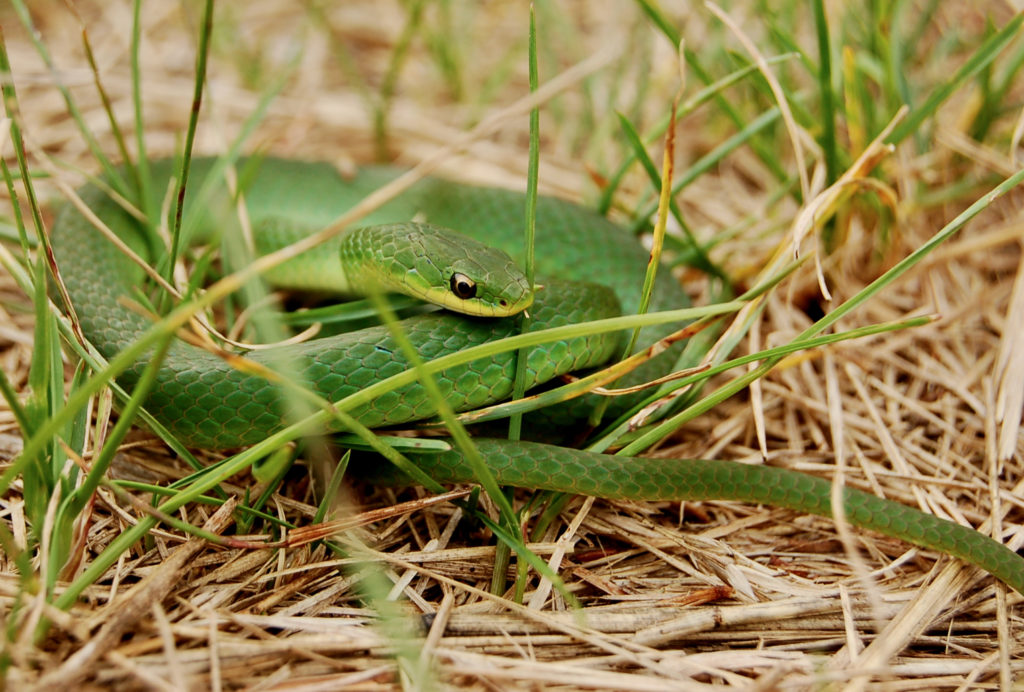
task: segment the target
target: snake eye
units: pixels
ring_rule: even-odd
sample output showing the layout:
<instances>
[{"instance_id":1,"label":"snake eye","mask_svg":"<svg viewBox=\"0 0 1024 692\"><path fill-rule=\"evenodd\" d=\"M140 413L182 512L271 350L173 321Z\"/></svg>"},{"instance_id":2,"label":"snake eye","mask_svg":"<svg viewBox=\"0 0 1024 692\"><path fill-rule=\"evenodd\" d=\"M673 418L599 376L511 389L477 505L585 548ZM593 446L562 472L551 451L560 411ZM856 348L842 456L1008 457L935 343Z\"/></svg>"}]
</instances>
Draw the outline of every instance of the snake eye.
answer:
<instances>
[{"instance_id":1,"label":"snake eye","mask_svg":"<svg viewBox=\"0 0 1024 692\"><path fill-rule=\"evenodd\" d=\"M475 282L467 276L461 273L457 272L450 277L450 287L452 292L460 299L467 300L475 297L477 288Z\"/></svg>"}]
</instances>

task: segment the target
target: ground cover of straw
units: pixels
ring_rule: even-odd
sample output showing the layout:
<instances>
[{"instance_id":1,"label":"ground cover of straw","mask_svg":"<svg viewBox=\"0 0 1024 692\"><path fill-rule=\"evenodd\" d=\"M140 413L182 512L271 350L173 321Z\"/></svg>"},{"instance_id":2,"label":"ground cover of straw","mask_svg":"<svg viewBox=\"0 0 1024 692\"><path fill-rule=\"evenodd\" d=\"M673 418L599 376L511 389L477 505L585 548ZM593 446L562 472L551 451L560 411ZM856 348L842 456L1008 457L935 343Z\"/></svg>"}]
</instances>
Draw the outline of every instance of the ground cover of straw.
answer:
<instances>
[{"instance_id":1,"label":"ground cover of straw","mask_svg":"<svg viewBox=\"0 0 1024 692\"><path fill-rule=\"evenodd\" d=\"M424 681L395 663L395 626L412 635L431 678L461 689L697 689L738 686L803 689L826 683L892 689L992 689L1024 676L1022 599L979 571L871 533L838 531L833 521L734 503L634 503L574 499L533 549L557 571L584 607L581 618L545 580L531 579L522 605L488 594L495 548L490 536L449 503L432 503L422 489L382 490L356 485L342 512L354 525L335 539L388 576L399 612L385 617L364 601L351 563L314 542L282 551L216 546L163 526L127 555L66 614L36 606L54 625L41 643L25 628L7 644L9 686L83 683L94 687L380 689ZM1024 274L1022 197L1012 193L842 324L846 327L935 313L930 325L790 357L758 384L683 427L655 453L666 458L721 458L772 463L831 478L840 455L848 483L979 526L998 508L997 520L1019 525L1024 517L1022 443L1012 390L1024 377ZM400 3L325 3L313 29L310 7L264 0L218 8L219 41L215 43L197 151L219 152L257 105L259 92L294 58L299 64L251 141L276 154L356 165L379 155L371 107L409 17ZM630 117L648 123L666 111L680 80L675 51L632 4L575 2L540 14L542 45L542 80L569 74L565 93L541 107L541 188L589 204L597 197L592 172L613 169L623 150L609 102L636 106ZM425 4L424 31L415 35L388 109L386 154L413 165L526 94L526 9L503 2L478 13L456 5L456 21L471 21L472 36L451 42L466 93L455 93L430 57L447 5ZM961 126L973 104L969 87L940 110L928 148L901 147L883 162L881 177L901 196L888 238L856 211L841 219L845 237L820 260L835 304L854 293L982 194L980 187L931 205L916 204L919 185L937 189L980 170L1003 176L1018 167L1005 152L972 140ZM683 191L678 201L699 238L734 229L712 255L738 282L750 281L783 243L801 207L773 199L778 183L752 151L742 147ZM192 93L199 3L146 3L143 25L146 132L150 152L168 153L180 144ZM0 11L30 150L91 171L90 157L48 74L12 13ZM33 7L42 36L103 148L115 149L81 49L81 25L61 2ZM499 185L521 186L527 166L528 119L519 115L441 164L442 175ZM129 4L78 3L116 114L130 122ZM810 262L770 296L745 351L783 343L827 306ZM11 277L0 272L0 365L17 388L26 388L33 343L33 306ZM189 471L149 434L138 430L120 453L111 475L167 484ZM144 511L101 489L89 513L81 560L86 563ZM707 107L684 119L676 134L676 167L684 168L732 133ZM297 472L270 503L280 517L308 526L315 510L310 484ZM216 532L233 533L231 514L197 504L178 517ZM9 410L0 405L0 465L17 455L23 438ZM7 617L21 588L13 562L0 556L0 611ZM29 534L15 486L2 501L3 520L20 542ZM679 19L689 42L717 21L701 6ZM939 41L942 26L982 21L965 6L938 17L926 40ZM638 169L618 197L627 210L651 192ZM732 18L755 37L766 31L751 4L739 3ZM698 303L707 299L706 282L693 270L679 273ZM394 506L395 510L361 524L361 512ZM241 494L258 484L245 475L230 488ZM61 174L73 185L82 179L70 169ZM778 156L793 173L792 151ZM59 194L41 181L47 200ZM817 170L813 146L807 170Z\"/></svg>"}]
</instances>

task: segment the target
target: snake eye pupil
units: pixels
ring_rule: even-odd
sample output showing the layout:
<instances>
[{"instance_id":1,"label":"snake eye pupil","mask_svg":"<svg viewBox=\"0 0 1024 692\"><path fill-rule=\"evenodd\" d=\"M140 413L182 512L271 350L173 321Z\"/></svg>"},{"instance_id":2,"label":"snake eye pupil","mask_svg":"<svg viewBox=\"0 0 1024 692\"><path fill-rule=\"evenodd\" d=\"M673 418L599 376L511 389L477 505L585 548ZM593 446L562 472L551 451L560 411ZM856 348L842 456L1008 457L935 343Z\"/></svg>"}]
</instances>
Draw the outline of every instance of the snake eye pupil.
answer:
<instances>
[{"instance_id":1,"label":"snake eye pupil","mask_svg":"<svg viewBox=\"0 0 1024 692\"><path fill-rule=\"evenodd\" d=\"M461 273L455 273L451 276L450 283L450 287L453 293L459 298L465 300L473 298L476 294L476 285L474 281L467 276Z\"/></svg>"}]
</instances>

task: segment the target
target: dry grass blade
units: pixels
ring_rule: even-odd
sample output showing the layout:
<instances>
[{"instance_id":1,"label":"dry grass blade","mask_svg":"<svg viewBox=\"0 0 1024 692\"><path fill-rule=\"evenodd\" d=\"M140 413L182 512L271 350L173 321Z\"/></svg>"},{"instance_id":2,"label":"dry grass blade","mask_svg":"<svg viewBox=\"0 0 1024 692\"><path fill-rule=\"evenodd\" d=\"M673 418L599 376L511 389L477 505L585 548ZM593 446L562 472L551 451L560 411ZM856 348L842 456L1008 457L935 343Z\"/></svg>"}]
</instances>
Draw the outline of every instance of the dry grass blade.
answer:
<instances>
[{"instance_id":1,"label":"dry grass blade","mask_svg":"<svg viewBox=\"0 0 1024 692\"><path fill-rule=\"evenodd\" d=\"M125 632L139 627L140 621L153 605L165 599L189 568L192 561L207 546L203 539L192 539L177 548L154 570L122 596L109 605L109 613L96 618L103 622L99 630L73 655L68 658L60 667L43 675L37 683L41 689L72 686L88 676L95 675L94 667L104 655L120 641ZM236 503L228 500L204 525L203 529L215 533L222 533L232 522L232 516Z\"/></svg>"}]
</instances>

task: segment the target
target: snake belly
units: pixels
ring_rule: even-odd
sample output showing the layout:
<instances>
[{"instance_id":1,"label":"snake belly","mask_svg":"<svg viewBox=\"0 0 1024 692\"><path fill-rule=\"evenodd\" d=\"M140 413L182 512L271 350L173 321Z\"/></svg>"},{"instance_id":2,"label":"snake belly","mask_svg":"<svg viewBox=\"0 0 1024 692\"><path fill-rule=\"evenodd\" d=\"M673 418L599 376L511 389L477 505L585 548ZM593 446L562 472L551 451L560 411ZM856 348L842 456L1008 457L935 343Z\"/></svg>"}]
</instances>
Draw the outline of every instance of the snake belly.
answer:
<instances>
[{"instance_id":1,"label":"snake belly","mask_svg":"<svg viewBox=\"0 0 1024 692\"><path fill-rule=\"evenodd\" d=\"M832 511L828 481L783 469L717 461L629 459L525 442L479 440L485 459L501 484L631 499L731 500L763 503L829 517ZM637 309L648 256L632 237L604 218L569 202L541 197L537 211L537 275L559 277L539 292L531 313L531 330L600 318ZM266 379L229 365L222 357L177 340L170 347L144 406L184 444L213 449L247 446L280 429L288 415L283 390ZM112 244L100 236L82 214L69 205L61 211L51 233L54 255L84 334L107 359L138 338L151 322L123 305L142 282L142 272ZM243 186L249 218L285 217L314 228L328 223L399 172L389 168L366 168L348 180L327 165L269 158L246 170ZM426 179L361 222L365 224L401 222L415 217L480 239L520 259L524 196L519 193ZM319 396L332 402L409 367L385 327L376 328L247 354L247 358L267 366L284 361L297 364L301 379ZM971 529L866 493L846 488L843 499L850 523L949 554L982 568L1024 594L1024 560L1005 546ZM402 327L424 360L514 333L515 320L483 320L438 313L403 320ZM504 354L437 374L439 386L457 412L506 399L511 392L515 355ZM602 364L618 350L617 339L599 335L535 347L528 355L529 384L542 383L562 373ZM237 223L231 199L213 174L214 160L194 162L186 205L187 218L197 227L229 233ZM436 413L423 387L414 383L349 412L370 428L429 418ZM158 258L136 221L97 186L88 185L79 192L83 200L119 237L145 256ZM472 474L459 454L454 452L412 458L439 481L472 481ZM337 248L328 244L318 252L275 270L277 280L314 276ZM661 271L653 293L652 311L686 306L686 295L666 273ZM149 208L158 209L174 172L173 162L164 159L150 164ZM130 390L147 364L143 358L118 380ZM646 328L640 344L651 343L672 327ZM654 362L637 376L642 379L656 376L665 366Z\"/></svg>"}]
</instances>

